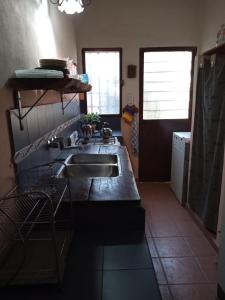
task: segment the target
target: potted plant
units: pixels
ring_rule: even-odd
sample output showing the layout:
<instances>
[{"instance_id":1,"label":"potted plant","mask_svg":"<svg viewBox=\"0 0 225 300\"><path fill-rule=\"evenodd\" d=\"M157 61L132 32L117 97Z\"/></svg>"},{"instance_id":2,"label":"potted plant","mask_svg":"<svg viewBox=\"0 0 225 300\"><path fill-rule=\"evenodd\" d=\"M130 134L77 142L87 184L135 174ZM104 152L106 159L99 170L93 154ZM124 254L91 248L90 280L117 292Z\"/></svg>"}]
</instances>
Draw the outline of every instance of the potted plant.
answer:
<instances>
[{"instance_id":1,"label":"potted plant","mask_svg":"<svg viewBox=\"0 0 225 300\"><path fill-rule=\"evenodd\" d=\"M81 119L80 117L81 126L85 124L90 124L92 127L92 132L95 133L96 129L96 125L101 122L101 116L100 118L99 114L95 113L88 113L83 115L82 115Z\"/></svg>"}]
</instances>

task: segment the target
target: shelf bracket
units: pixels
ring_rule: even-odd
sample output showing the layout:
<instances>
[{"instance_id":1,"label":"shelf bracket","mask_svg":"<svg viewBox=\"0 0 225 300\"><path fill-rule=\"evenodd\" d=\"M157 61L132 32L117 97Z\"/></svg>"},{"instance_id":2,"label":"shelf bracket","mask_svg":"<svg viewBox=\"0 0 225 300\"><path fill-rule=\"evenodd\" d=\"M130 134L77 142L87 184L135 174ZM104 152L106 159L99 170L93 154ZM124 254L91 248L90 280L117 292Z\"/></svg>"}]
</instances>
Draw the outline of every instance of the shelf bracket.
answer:
<instances>
[{"instance_id":1,"label":"shelf bracket","mask_svg":"<svg viewBox=\"0 0 225 300\"><path fill-rule=\"evenodd\" d=\"M22 114L22 107L21 96L19 91L16 91L14 94L14 98L16 105L17 110L18 108L18 117L20 124L20 129L22 130L24 129L22 121L30 112L37 104L46 94L48 91L49 90L45 90L41 95L41 96L37 98L37 99L30 107L26 113Z\"/></svg>"},{"instance_id":2,"label":"shelf bracket","mask_svg":"<svg viewBox=\"0 0 225 300\"><path fill-rule=\"evenodd\" d=\"M73 96L65 106L64 105L64 95L65 94L61 93L61 96L62 110L64 116L64 112L65 110L69 105L75 98L77 94L76 92Z\"/></svg>"}]
</instances>

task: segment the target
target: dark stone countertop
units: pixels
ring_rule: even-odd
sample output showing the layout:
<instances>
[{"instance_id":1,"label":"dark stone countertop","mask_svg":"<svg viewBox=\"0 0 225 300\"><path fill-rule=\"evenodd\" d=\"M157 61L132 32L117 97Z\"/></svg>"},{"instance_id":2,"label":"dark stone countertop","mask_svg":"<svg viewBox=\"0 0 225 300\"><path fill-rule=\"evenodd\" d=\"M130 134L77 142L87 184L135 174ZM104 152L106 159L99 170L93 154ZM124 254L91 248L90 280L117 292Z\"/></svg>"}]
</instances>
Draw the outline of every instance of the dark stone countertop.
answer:
<instances>
[{"instance_id":1,"label":"dark stone countertop","mask_svg":"<svg viewBox=\"0 0 225 300\"><path fill-rule=\"evenodd\" d=\"M72 200L79 202L87 202L96 203L94 204L107 202L107 206L111 202L113 203L118 202L118 204L123 204L136 205L140 204L140 197L138 192L129 157L126 147L118 145L98 145L88 144L80 147L80 148L69 150L65 150L61 153L60 157L66 158L69 154L88 153L101 154L117 154L119 158L120 162L120 176L116 177L112 177L93 179L85 179L83 178L70 180L71 188ZM60 180L65 180L63 179L57 179Z\"/></svg>"}]
</instances>

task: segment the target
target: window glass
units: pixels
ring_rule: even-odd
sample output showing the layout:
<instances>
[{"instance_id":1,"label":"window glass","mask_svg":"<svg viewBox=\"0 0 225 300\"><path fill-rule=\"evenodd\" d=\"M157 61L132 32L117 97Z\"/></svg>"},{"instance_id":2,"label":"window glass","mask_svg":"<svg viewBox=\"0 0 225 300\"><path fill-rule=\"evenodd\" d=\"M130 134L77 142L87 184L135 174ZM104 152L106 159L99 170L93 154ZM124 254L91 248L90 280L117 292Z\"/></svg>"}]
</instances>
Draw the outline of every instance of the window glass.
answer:
<instances>
[{"instance_id":1,"label":"window glass","mask_svg":"<svg viewBox=\"0 0 225 300\"><path fill-rule=\"evenodd\" d=\"M166 119L188 119L190 90L191 76L192 52L188 51L161 51L157 52L144 52L144 71L143 104L143 120Z\"/></svg>"},{"instance_id":2,"label":"window glass","mask_svg":"<svg viewBox=\"0 0 225 300\"><path fill-rule=\"evenodd\" d=\"M90 113L92 112L100 114L120 114L120 55L119 51L85 51L85 61L86 73L88 74L90 83L92 86L91 92L87 93L87 112Z\"/></svg>"}]
</instances>

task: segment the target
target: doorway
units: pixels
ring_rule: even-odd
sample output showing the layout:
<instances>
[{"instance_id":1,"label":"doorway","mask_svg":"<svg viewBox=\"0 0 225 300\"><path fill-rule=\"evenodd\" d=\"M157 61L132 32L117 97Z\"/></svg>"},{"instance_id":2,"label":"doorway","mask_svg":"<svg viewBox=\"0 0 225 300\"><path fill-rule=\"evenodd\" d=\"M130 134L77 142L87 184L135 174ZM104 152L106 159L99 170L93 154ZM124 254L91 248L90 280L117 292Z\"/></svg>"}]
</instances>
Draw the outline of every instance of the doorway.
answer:
<instances>
[{"instance_id":1,"label":"doorway","mask_svg":"<svg viewBox=\"0 0 225 300\"><path fill-rule=\"evenodd\" d=\"M190 131L191 127L192 93L192 83L194 64L194 59L196 52L196 47L165 47L161 48L140 48L140 101L139 105L140 109L139 130L139 181L170 181L171 165L172 139L173 132Z\"/></svg>"}]
</instances>

